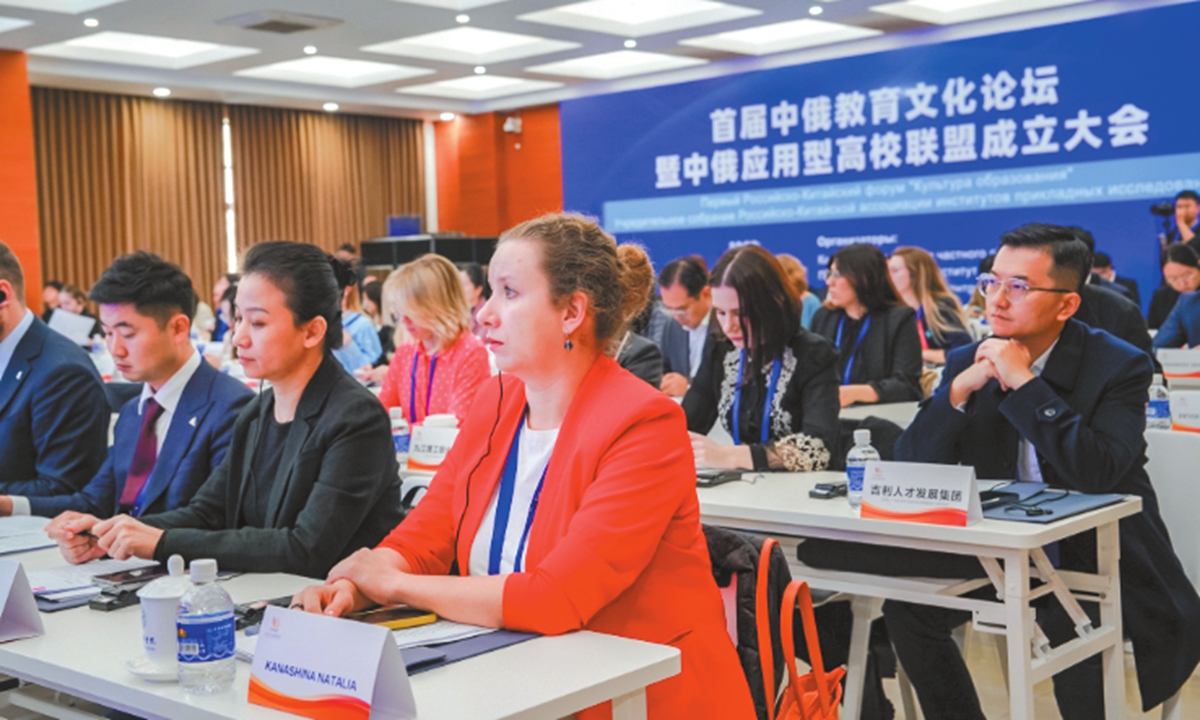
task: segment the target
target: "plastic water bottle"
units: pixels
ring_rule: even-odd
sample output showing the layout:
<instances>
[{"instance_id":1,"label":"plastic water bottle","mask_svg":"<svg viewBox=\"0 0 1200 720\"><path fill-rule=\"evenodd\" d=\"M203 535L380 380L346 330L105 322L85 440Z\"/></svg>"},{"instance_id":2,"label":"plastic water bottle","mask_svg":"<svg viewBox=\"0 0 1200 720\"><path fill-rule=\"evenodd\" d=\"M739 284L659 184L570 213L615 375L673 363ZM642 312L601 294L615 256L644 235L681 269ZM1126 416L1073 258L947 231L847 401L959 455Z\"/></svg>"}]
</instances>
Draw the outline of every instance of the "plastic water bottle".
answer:
<instances>
[{"instance_id":1,"label":"plastic water bottle","mask_svg":"<svg viewBox=\"0 0 1200 720\"><path fill-rule=\"evenodd\" d=\"M855 444L848 453L846 461L847 483L847 496L851 506L856 512L861 505L866 462L874 460L880 460L880 456L876 449L871 445L871 434L869 429L857 429L853 435Z\"/></svg>"},{"instance_id":2,"label":"plastic water bottle","mask_svg":"<svg viewBox=\"0 0 1200 720\"><path fill-rule=\"evenodd\" d=\"M398 454L408 454L410 445L410 429L404 415L404 410L400 407L392 407L389 412L391 423L391 431L395 446L395 452Z\"/></svg>"},{"instance_id":3,"label":"plastic water bottle","mask_svg":"<svg viewBox=\"0 0 1200 720\"><path fill-rule=\"evenodd\" d=\"M236 674L234 604L226 591L216 584L217 562L212 559L198 559L191 563L190 574L194 587L183 595L179 602L176 621L178 640L178 676L180 684L186 692L196 694L211 694L226 691L232 687Z\"/></svg>"},{"instance_id":4,"label":"plastic water bottle","mask_svg":"<svg viewBox=\"0 0 1200 720\"><path fill-rule=\"evenodd\" d=\"M1146 429L1170 430L1172 426L1170 408L1170 395L1164 384L1162 374L1155 374L1149 390L1149 398L1146 408Z\"/></svg>"}]
</instances>

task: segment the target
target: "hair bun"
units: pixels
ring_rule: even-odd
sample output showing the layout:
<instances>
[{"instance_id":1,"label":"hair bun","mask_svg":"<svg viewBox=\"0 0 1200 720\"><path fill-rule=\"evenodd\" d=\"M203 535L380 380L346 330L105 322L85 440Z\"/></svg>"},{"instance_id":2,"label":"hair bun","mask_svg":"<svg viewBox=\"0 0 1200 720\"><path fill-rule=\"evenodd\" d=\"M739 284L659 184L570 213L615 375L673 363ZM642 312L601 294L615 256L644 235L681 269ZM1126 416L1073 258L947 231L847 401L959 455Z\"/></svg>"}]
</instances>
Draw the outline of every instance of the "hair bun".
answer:
<instances>
[{"instance_id":1,"label":"hair bun","mask_svg":"<svg viewBox=\"0 0 1200 720\"><path fill-rule=\"evenodd\" d=\"M653 296L655 281L655 274L649 256L642 246L631 243L617 245L617 253L622 291L621 296L621 315L626 323L640 315Z\"/></svg>"},{"instance_id":2,"label":"hair bun","mask_svg":"<svg viewBox=\"0 0 1200 720\"><path fill-rule=\"evenodd\" d=\"M351 263L342 260L332 255L327 255L328 259L340 291L356 282L356 274Z\"/></svg>"}]
</instances>

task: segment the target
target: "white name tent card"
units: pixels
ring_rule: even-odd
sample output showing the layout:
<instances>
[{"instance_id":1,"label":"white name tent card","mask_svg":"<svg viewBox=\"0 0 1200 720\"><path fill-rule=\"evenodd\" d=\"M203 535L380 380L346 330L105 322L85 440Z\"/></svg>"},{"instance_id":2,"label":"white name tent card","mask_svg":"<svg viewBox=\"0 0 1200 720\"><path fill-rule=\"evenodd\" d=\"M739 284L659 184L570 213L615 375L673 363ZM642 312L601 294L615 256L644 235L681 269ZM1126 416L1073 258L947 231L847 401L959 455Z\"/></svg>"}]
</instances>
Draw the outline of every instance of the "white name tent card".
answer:
<instances>
[{"instance_id":1,"label":"white name tent card","mask_svg":"<svg viewBox=\"0 0 1200 720\"><path fill-rule=\"evenodd\" d=\"M1170 390L1170 409L1172 430L1193 432L1200 433L1200 390Z\"/></svg>"},{"instance_id":2,"label":"white name tent card","mask_svg":"<svg viewBox=\"0 0 1200 720\"><path fill-rule=\"evenodd\" d=\"M1163 370L1163 375L1171 389L1182 388L1200 388L1200 350L1162 348L1156 352L1156 356Z\"/></svg>"},{"instance_id":3,"label":"white name tent card","mask_svg":"<svg viewBox=\"0 0 1200 720\"><path fill-rule=\"evenodd\" d=\"M58 332L80 346L89 344L91 331L94 327L95 319L90 317L76 314L59 309L55 309L48 323L49 328Z\"/></svg>"},{"instance_id":4,"label":"white name tent card","mask_svg":"<svg viewBox=\"0 0 1200 720\"><path fill-rule=\"evenodd\" d=\"M255 648L248 697L249 702L310 718L344 718L348 720L408 720L416 717L416 708L405 666L390 631L384 627L271 606L267 608Z\"/></svg>"},{"instance_id":5,"label":"white name tent card","mask_svg":"<svg viewBox=\"0 0 1200 720\"><path fill-rule=\"evenodd\" d=\"M0 607L0 642L4 642L43 635L44 627L27 577L21 564L10 560L0 560L0 597L3 603Z\"/></svg>"},{"instance_id":6,"label":"white name tent card","mask_svg":"<svg viewBox=\"0 0 1200 720\"><path fill-rule=\"evenodd\" d=\"M966 526L983 520L977 481L972 467L923 463L870 461L866 464L860 516L864 518L893 520L955 526Z\"/></svg>"},{"instance_id":7,"label":"white name tent card","mask_svg":"<svg viewBox=\"0 0 1200 720\"><path fill-rule=\"evenodd\" d=\"M412 471L436 472L452 446L459 432L458 428L450 427L432 427L428 425L417 425L411 429L410 443L406 469Z\"/></svg>"}]
</instances>

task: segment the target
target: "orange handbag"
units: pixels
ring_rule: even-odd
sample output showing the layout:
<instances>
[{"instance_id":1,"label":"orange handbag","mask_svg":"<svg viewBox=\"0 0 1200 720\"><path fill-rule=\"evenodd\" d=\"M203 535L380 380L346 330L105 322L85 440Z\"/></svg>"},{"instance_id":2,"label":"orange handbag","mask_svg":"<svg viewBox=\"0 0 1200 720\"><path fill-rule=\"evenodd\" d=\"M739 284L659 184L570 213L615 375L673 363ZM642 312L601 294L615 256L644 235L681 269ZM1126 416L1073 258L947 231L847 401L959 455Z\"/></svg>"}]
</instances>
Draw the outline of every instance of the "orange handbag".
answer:
<instances>
[{"instance_id":1,"label":"orange handbag","mask_svg":"<svg viewBox=\"0 0 1200 720\"><path fill-rule=\"evenodd\" d=\"M769 537L762 545L756 588L756 618L759 648L766 648L761 657L769 718L783 720L837 720L842 690L841 681L845 673L843 666L826 673L822 660L810 591L807 583L793 580L787 586L781 607L780 630L784 656L789 678L776 712L772 712L776 694L774 684L774 663L766 596L767 584L766 580L771 552L777 542ZM796 665L793 635L793 619L797 601L799 604L812 671L803 675L799 674Z\"/></svg>"}]
</instances>

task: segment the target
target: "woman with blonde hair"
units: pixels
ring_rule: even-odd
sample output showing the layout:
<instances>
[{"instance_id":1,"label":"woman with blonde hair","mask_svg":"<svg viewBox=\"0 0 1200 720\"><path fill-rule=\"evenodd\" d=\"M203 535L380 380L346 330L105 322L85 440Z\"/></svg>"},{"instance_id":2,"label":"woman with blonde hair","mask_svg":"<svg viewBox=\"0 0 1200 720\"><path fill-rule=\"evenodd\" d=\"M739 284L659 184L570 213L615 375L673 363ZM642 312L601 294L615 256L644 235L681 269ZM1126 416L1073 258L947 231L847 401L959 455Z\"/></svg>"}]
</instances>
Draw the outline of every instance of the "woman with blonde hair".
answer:
<instances>
[{"instance_id":1,"label":"woman with blonde hair","mask_svg":"<svg viewBox=\"0 0 1200 720\"><path fill-rule=\"evenodd\" d=\"M379 397L385 408L402 407L410 426L421 423L429 414L453 414L462 422L469 412L479 386L490 374L487 352L482 342L470 333L470 315L456 267L441 255L427 254L393 271L384 283L383 298L386 312L395 317L407 336L405 341L398 345L383 382Z\"/></svg>"},{"instance_id":2,"label":"woman with blonde hair","mask_svg":"<svg viewBox=\"0 0 1200 720\"><path fill-rule=\"evenodd\" d=\"M960 300L948 287L942 274L933 257L925 250L914 247L900 247L894 251L887 264L892 282L902 301L915 310L922 351L922 358L925 363L944 365L946 351L973 342Z\"/></svg>"},{"instance_id":3,"label":"woman with blonde hair","mask_svg":"<svg viewBox=\"0 0 1200 720\"><path fill-rule=\"evenodd\" d=\"M806 329L811 329L812 317L821 306L821 300L809 288L807 269L801 261L791 254L782 253L775 256L779 262L786 278L795 288L802 304L801 321L801 326Z\"/></svg>"},{"instance_id":4,"label":"woman with blonde hair","mask_svg":"<svg viewBox=\"0 0 1200 720\"><path fill-rule=\"evenodd\" d=\"M374 605L408 604L453 621L553 635L582 629L674 646L681 651L681 673L646 687L647 719L753 720L755 709L728 630L700 521L693 460L684 413L677 403L620 368L605 352L638 303L614 240L590 219L559 213L528 221L502 234L488 268L493 294L478 313L502 374L486 381L455 442L421 502L379 547L357 553L330 571L325 584L307 588L292 601L307 611L339 616ZM582 720L611 717L611 707L597 706L576 714Z\"/></svg>"}]
</instances>

